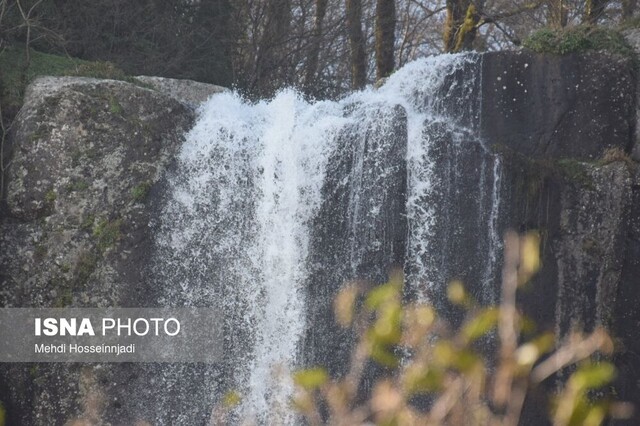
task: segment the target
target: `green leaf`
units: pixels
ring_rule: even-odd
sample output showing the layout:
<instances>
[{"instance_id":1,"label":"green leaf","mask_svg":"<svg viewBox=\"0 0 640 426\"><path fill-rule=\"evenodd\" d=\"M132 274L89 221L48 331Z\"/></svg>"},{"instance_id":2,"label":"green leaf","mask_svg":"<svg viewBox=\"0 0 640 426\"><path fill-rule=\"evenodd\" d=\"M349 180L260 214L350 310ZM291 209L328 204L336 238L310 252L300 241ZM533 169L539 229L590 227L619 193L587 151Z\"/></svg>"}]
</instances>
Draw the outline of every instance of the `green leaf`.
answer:
<instances>
[{"instance_id":1,"label":"green leaf","mask_svg":"<svg viewBox=\"0 0 640 426\"><path fill-rule=\"evenodd\" d=\"M224 396L223 401L223 405L226 407L232 407L237 405L241 402L241 398L240 394L234 391L228 391Z\"/></svg>"},{"instance_id":2,"label":"green leaf","mask_svg":"<svg viewBox=\"0 0 640 426\"><path fill-rule=\"evenodd\" d=\"M371 358L378 363L384 366L391 368L395 368L399 365L399 361L397 357L384 345L378 344L374 344L371 350Z\"/></svg>"},{"instance_id":3,"label":"green leaf","mask_svg":"<svg viewBox=\"0 0 640 426\"><path fill-rule=\"evenodd\" d=\"M473 341L483 336L491 331L497 324L499 316L499 310L496 308L489 308L480 312L478 315L473 318L463 327L462 334L467 341Z\"/></svg>"},{"instance_id":4,"label":"green leaf","mask_svg":"<svg viewBox=\"0 0 640 426\"><path fill-rule=\"evenodd\" d=\"M461 350L456 353L454 358L452 361L452 365L462 373L467 373L471 371L474 367L478 366L481 361L478 355L473 352L469 350Z\"/></svg>"},{"instance_id":5,"label":"green leaf","mask_svg":"<svg viewBox=\"0 0 640 426\"><path fill-rule=\"evenodd\" d=\"M321 386L328 381L328 377L327 372L322 368L313 368L299 371L294 374L294 382L298 385L307 390L312 390L317 388Z\"/></svg>"},{"instance_id":6,"label":"green leaf","mask_svg":"<svg viewBox=\"0 0 640 426\"><path fill-rule=\"evenodd\" d=\"M588 402L584 397L580 397L575 403L574 409L568 422L568 426L600 426L603 422L607 412L606 404L602 403L593 404Z\"/></svg>"},{"instance_id":7,"label":"green leaf","mask_svg":"<svg viewBox=\"0 0 640 426\"><path fill-rule=\"evenodd\" d=\"M449 300L454 304L459 305L463 305L468 304L469 300L469 296L466 291L461 281L455 280L448 285L447 290L447 296Z\"/></svg>"},{"instance_id":8,"label":"green leaf","mask_svg":"<svg viewBox=\"0 0 640 426\"><path fill-rule=\"evenodd\" d=\"M419 394L435 392L441 390L443 386L444 377L444 373L440 370L432 368L428 368L426 369L421 369L418 371L408 373L406 380L407 391L411 394Z\"/></svg>"},{"instance_id":9,"label":"green leaf","mask_svg":"<svg viewBox=\"0 0 640 426\"><path fill-rule=\"evenodd\" d=\"M393 282L390 282L379 286L370 291L367 296L365 301L365 305L369 310L373 311L378 309L385 303L394 301L399 299L400 286Z\"/></svg>"},{"instance_id":10,"label":"green leaf","mask_svg":"<svg viewBox=\"0 0 640 426\"><path fill-rule=\"evenodd\" d=\"M587 364L581 367L574 373L570 379L573 385L582 390L594 389L602 387L611 381L615 376L615 368L611 363L605 362L601 362L596 364Z\"/></svg>"},{"instance_id":11,"label":"green leaf","mask_svg":"<svg viewBox=\"0 0 640 426\"><path fill-rule=\"evenodd\" d=\"M396 344L400 341L401 335L402 307L399 304L386 307L379 312L379 318L377 318L372 328L370 328L368 338L374 343L390 345L392 344Z\"/></svg>"}]
</instances>

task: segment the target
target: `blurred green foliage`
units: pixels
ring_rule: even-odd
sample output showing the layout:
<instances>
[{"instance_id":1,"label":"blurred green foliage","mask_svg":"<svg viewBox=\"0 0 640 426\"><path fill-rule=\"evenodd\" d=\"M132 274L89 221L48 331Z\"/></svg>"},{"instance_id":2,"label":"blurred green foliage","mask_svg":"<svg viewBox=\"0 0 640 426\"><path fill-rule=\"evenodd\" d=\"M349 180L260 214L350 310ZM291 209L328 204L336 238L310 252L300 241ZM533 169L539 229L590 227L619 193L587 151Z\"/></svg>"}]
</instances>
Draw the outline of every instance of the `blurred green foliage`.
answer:
<instances>
[{"instance_id":1,"label":"blurred green foliage","mask_svg":"<svg viewBox=\"0 0 640 426\"><path fill-rule=\"evenodd\" d=\"M337 320L343 327L351 327L360 338L353 350L352 364L346 376L330 378L324 369L317 367L297 372L293 377L298 389L293 402L309 424L340 424L421 425L425 424L472 425L488 424L515 425L519 423L526 395L532 390L545 388L544 382L559 372L569 373L567 381L550 395L549 418L554 425L599 425L609 415L624 415L624 406L614 402L602 390L615 378L615 369L605 358L612 350L612 341L601 328L588 335L573 333L558 340L551 332L531 336L523 331L531 326L515 307L516 289L528 282L540 267L540 237L536 232L519 237L511 233L506 240L504 275L501 306L482 307L478 305L460 282L454 281L448 287L448 299L466 312L465 321L456 329L437 315L433 307L424 303L402 303L403 275L398 271L392 273L388 282L367 292L358 284L347 285L336 298L334 306ZM368 359L386 367L387 374L377 379L367 400L363 402L358 390ZM427 407L418 407L411 401L420 396L427 396L431 402ZM495 352L487 349L486 341L496 341Z\"/></svg>"}]
</instances>

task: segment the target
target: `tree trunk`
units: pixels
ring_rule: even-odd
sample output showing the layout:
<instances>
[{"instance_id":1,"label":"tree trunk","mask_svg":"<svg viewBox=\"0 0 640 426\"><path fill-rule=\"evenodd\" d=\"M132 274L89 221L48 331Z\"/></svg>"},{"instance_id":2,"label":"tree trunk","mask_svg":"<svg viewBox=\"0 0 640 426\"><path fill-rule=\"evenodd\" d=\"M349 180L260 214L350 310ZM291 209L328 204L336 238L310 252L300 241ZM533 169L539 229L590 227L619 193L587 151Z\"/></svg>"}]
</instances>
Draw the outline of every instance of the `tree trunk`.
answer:
<instances>
[{"instance_id":1,"label":"tree trunk","mask_svg":"<svg viewBox=\"0 0 640 426\"><path fill-rule=\"evenodd\" d=\"M361 25L362 15L362 5L361 0L346 0L346 7L347 29L351 55L351 70L352 84L353 88L358 89L363 88L366 84L366 65L365 42Z\"/></svg>"},{"instance_id":2,"label":"tree trunk","mask_svg":"<svg viewBox=\"0 0 640 426\"><path fill-rule=\"evenodd\" d=\"M475 5L471 0L447 0L446 5L447 15L445 23L444 36L444 50L447 52L456 52L466 50L471 50L476 36L477 25L479 21L479 15Z\"/></svg>"},{"instance_id":3,"label":"tree trunk","mask_svg":"<svg viewBox=\"0 0 640 426\"><path fill-rule=\"evenodd\" d=\"M595 25L602 16L607 5L609 0L587 0L586 5L586 13L583 22L591 25Z\"/></svg>"},{"instance_id":4,"label":"tree trunk","mask_svg":"<svg viewBox=\"0 0 640 426\"><path fill-rule=\"evenodd\" d=\"M622 0L622 15L621 17L623 21L624 21L632 17L635 11L637 3L637 0Z\"/></svg>"},{"instance_id":5,"label":"tree trunk","mask_svg":"<svg viewBox=\"0 0 640 426\"><path fill-rule=\"evenodd\" d=\"M376 76L377 80L388 77L394 69L394 55L395 33L396 18L395 7L395 0L377 0L376 11L375 33L376 41Z\"/></svg>"},{"instance_id":6,"label":"tree trunk","mask_svg":"<svg viewBox=\"0 0 640 426\"><path fill-rule=\"evenodd\" d=\"M314 91L315 81L318 65L321 42L321 40L323 33L323 24L327 6L327 0L316 0L315 5L315 15L314 26L309 54L307 60L304 84L305 93L310 94Z\"/></svg>"},{"instance_id":7,"label":"tree trunk","mask_svg":"<svg viewBox=\"0 0 640 426\"><path fill-rule=\"evenodd\" d=\"M278 87L278 82L283 80L286 76L288 72L286 68L287 64L287 39L290 31L291 19L291 6L289 0L269 0L266 5L264 24L262 35L260 39L256 57L254 84L252 90L262 96L271 96Z\"/></svg>"},{"instance_id":8,"label":"tree trunk","mask_svg":"<svg viewBox=\"0 0 640 426\"><path fill-rule=\"evenodd\" d=\"M637 0L622 0L622 20L624 21L632 17L634 12L636 11Z\"/></svg>"},{"instance_id":9,"label":"tree trunk","mask_svg":"<svg viewBox=\"0 0 640 426\"><path fill-rule=\"evenodd\" d=\"M564 28L567 24L567 9L564 0L551 0L548 4L548 18L547 18L549 26L557 28Z\"/></svg>"}]
</instances>

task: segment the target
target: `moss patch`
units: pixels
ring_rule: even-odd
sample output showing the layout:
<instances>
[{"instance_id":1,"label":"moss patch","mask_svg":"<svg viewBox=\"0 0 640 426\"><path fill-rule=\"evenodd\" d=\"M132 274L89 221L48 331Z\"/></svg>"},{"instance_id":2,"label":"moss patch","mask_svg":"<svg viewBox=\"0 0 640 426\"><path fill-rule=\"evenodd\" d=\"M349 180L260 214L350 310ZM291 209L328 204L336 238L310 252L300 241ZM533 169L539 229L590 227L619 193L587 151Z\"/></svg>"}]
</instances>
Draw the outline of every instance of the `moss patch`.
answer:
<instances>
[{"instance_id":1,"label":"moss patch","mask_svg":"<svg viewBox=\"0 0 640 426\"><path fill-rule=\"evenodd\" d=\"M592 178L587 169L587 163L582 162L572 159L561 159L553 161L552 165L556 167L565 178L565 179L575 183L584 188L589 189L596 189Z\"/></svg>"},{"instance_id":2,"label":"moss patch","mask_svg":"<svg viewBox=\"0 0 640 426\"><path fill-rule=\"evenodd\" d=\"M57 197L56 192L52 189L45 194L45 201L49 204L50 204L54 203Z\"/></svg>"},{"instance_id":3,"label":"moss patch","mask_svg":"<svg viewBox=\"0 0 640 426\"><path fill-rule=\"evenodd\" d=\"M124 111L123 108L118 101L114 96L110 96L109 99L109 112L113 114L122 115Z\"/></svg>"},{"instance_id":4,"label":"moss patch","mask_svg":"<svg viewBox=\"0 0 640 426\"><path fill-rule=\"evenodd\" d=\"M536 52L557 54L561 55L589 50L600 51L604 51L625 56L631 58L635 58L635 54L622 35L618 31L611 29L599 27L583 26L578 26L559 29L545 28L534 32L524 40L523 46Z\"/></svg>"},{"instance_id":5,"label":"moss patch","mask_svg":"<svg viewBox=\"0 0 640 426\"><path fill-rule=\"evenodd\" d=\"M41 242L37 244L36 245L34 249L34 260L38 261L42 261L46 257L48 253L48 249L46 245L42 242Z\"/></svg>"},{"instance_id":6,"label":"moss patch","mask_svg":"<svg viewBox=\"0 0 640 426\"><path fill-rule=\"evenodd\" d=\"M86 147L81 149L79 148L75 149L70 153L71 163L72 167L76 167L81 166L84 160L90 162L94 160L98 157L99 153L96 148L92 147Z\"/></svg>"},{"instance_id":7,"label":"moss patch","mask_svg":"<svg viewBox=\"0 0 640 426\"><path fill-rule=\"evenodd\" d=\"M53 307L58 308L64 308L72 305L73 299L73 291L68 287L64 287L57 290L55 299L53 303Z\"/></svg>"},{"instance_id":8,"label":"moss patch","mask_svg":"<svg viewBox=\"0 0 640 426\"><path fill-rule=\"evenodd\" d=\"M139 184L132 188L131 193L133 201L137 202L141 202L145 200L151 188L152 184L150 181L146 181Z\"/></svg>"},{"instance_id":9,"label":"moss patch","mask_svg":"<svg viewBox=\"0 0 640 426\"><path fill-rule=\"evenodd\" d=\"M93 236L97 238L97 244L98 248L102 253L116 244L120 240L122 235L121 233L122 219L118 219L111 221L104 219L99 221L93 229Z\"/></svg>"},{"instance_id":10,"label":"moss patch","mask_svg":"<svg viewBox=\"0 0 640 426\"><path fill-rule=\"evenodd\" d=\"M550 158L540 159L534 159L500 145L493 145L492 150L501 155L509 162L515 166L520 171L516 187L518 192L526 195L528 199L532 199L540 193L544 186L546 181L553 178L561 180L575 185L586 190L591 190L595 189L595 184L588 168L594 163L584 162L569 158L555 159Z\"/></svg>"},{"instance_id":11,"label":"moss patch","mask_svg":"<svg viewBox=\"0 0 640 426\"><path fill-rule=\"evenodd\" d=\"M95 215L93 214L88 214L88 215L84 217L80 225L80 228L86 231L90 231L93 229L95 221Z\"/></svg>"},{"instance_id":12,"label":"moss patch","mask_svg":"<svg viewBox=\"0 0 640 426\"><path fill-rule=\"evenodd\" d=\"M29 141L31 142L35 142L40 140L44 140L48 138L50 134L51 130L47 125L43 124L42 124L38 126L38 128L34 132L29 135Z\"/></svg>"}]
</instances>

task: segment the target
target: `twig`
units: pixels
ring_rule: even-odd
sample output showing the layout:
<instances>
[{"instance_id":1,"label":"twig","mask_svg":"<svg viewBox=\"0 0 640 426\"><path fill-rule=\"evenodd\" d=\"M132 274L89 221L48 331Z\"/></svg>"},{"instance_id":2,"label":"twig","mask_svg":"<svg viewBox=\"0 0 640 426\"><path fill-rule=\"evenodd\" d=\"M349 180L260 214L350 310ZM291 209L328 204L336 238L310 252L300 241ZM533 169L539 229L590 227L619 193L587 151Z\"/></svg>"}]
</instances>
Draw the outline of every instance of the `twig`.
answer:
<instances>
[{"instance_id":1,"label":"twig","mask_svg":"<svg viewBox=\"0 0 640 426\"><path fill-rule=\"evenodd\" d=\"M569 338L569 342L561 347L557 352L541 363L532 371L531 378L533 383L539 383L560 370L565 367L587 358L598 351L610 352L612 348L612 343L610 338L604 329L599 328L586 338L582 339L579 335L574 334Z\"/></svg>"}]
</instances>

